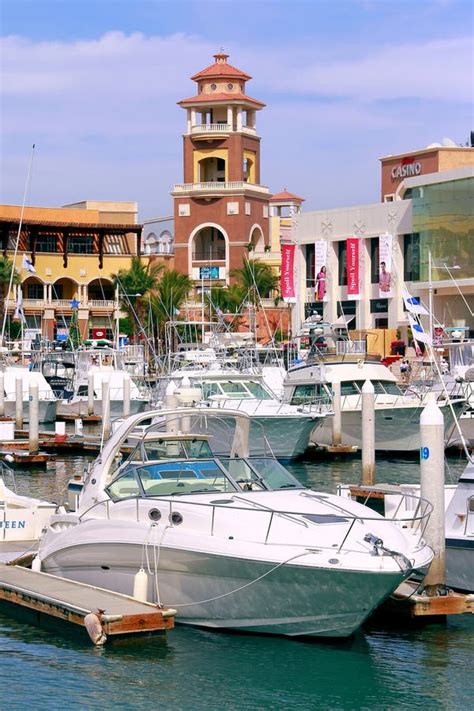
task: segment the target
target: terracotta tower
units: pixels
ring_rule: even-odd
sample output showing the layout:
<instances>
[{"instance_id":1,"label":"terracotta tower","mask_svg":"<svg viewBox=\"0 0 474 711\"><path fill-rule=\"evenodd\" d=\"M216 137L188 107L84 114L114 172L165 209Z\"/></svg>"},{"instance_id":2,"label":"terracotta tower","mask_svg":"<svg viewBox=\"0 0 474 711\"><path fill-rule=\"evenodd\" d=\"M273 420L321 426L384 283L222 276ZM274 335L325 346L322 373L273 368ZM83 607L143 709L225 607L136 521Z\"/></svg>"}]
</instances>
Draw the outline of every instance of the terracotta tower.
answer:
<instances>
[{"instance_id":1,"label":"terracotta tower","mask_svg":"<svg viewBox=\"0 0 474 711\"><path fill-rule=\"evenodd\" d=\"M214 55L215 62L190 78L197 83L197 94L177 103L187 111L187 125L183 140L183 183L174 186L175 265L178 270L189 275L195 282L197 288L204 278L207 285L229 284L230 272L242 264L250 243L262 250L269 240L269 190L260 184L260 141L256 127L256 112L264 107L263 103L246 95L246 83L251 77L228 63L228 54L221 53Z\"/></svg>"}]
</instances>

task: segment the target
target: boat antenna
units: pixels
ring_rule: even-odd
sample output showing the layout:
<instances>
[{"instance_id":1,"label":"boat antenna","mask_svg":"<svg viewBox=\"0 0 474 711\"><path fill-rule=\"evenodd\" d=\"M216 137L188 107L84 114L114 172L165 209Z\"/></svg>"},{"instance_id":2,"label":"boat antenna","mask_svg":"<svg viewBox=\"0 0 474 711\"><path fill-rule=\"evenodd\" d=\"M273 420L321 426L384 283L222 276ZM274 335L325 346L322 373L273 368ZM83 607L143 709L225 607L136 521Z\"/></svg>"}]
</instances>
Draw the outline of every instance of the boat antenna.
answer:
<instances>
[{"instance_id":1,"label":"boat antenna","mask_svg":"<svg viewBox=\"0 0 474 711\"><path fill-rule=\"evenodd\" d=\"M20 240L23 221L25 206L29 190L30 180L35 150L35 143L32 146L25 187L19 222L16 242L14 252L10 277L3 319L0 340L0 346L3 346L5 331L7 317L10 299L10 293L12 288L15 271L15 266Z\"/></svg>"}]
</instances>

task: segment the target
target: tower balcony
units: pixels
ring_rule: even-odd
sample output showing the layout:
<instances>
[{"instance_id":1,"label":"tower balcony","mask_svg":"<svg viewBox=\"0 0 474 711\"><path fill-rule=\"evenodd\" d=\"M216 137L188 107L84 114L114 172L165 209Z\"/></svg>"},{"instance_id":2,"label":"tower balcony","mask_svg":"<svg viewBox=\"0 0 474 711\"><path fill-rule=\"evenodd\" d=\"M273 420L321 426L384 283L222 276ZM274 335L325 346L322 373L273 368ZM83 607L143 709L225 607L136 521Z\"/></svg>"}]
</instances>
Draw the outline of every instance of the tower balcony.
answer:
<instances>
[{"instance_id":1,"label":"tower balcony","mask_svg":"<svg viewBox=\"0 0 474 711\"><path fill-rule=\"evenodd\" d=\"M235 123L234 125L227 123L204 123L200 124L195 124L190 127L190 133L194 140L207 140L227 138L230 133L241 132L248 135L256 136L257 132L255 127L243 125L239 128Z\"/></svg>"},{"instance_id":2,"label":"tower balcony","mask_svg":"<svg viewBox=\"0 0 474 711\"><path fill-rule=\"evenodd\" d=\"M243 181L236 181L220 182L216 181L214 182L207 182L191 183L175 184L173 190L172 194L178 196L191 193L198 197L220 197L234 193L243 191L248 192L256 192L262 194L269 194L268 187Z\"/></svg>"}]
</instances>

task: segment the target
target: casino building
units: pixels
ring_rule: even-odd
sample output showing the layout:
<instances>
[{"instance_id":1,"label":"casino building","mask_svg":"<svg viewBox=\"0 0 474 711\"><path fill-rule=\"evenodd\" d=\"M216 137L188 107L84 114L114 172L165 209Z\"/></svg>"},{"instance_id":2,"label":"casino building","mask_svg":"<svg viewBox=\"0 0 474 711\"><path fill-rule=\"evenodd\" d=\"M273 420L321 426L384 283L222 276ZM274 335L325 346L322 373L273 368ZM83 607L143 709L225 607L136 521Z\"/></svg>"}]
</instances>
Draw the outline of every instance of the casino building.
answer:
<instances>
[{"instance_id":1,"label":"casino building","mask_svg":"<svg viewBox=\"0 0 474 711\"><path fill-rule=\"evenodd\" d=\"M381 158L381 203L302 213L293 232L293 240L296 245L296 287L299 303L293 308L293 328L298 331L303 320L312 313L318 313L331 323L342 317L349 322L349 328L366 334L375 329L396 328L406 339L408 322L402 296L403 285L428 306L431 294L435 322L474 336L474 148L435 144L419 151ZM315 297L316 277L323 262L326 267L326 294L322 302ZM381 278L381 261L390 275Z\"/></svg>"}]
</instances>

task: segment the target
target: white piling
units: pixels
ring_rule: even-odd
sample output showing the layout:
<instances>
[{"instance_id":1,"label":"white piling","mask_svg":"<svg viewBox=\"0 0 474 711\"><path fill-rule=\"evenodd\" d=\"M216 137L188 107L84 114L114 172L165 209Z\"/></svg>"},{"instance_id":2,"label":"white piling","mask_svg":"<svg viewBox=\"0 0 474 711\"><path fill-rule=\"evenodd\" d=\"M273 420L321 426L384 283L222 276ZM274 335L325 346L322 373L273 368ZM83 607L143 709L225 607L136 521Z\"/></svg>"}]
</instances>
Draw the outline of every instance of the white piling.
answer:
<instances>
[{"instance_id":1,"label":"white piling","mask_svg":"<svg viewBox=\"0 0 474 711\"><path fill-rule=\"evenodd\" d=\"M109 381L103 380L102 383L102 419L103 423L102 436L104 442L110 438L111 430L111 421L110 398L110 385Z\"/></svg>"},{"instance_id":2,"label":"white piling","mask_svg":"<svg viewBox=\"0 0 474 711\"><path fill-rule=\"evenodd\" d=\"M22 429L23 425L23 382L21 377L16 377L15 384L15 425L17 429Z\"/></svg>"},{"instance_id":3,"label":"white piling","mask_svg":"<svg viewBox=\"0 0 474 711\"><path fill-rule=\"evenodd\" d=\"M29 385L29 425L28 429L29 435L29 454L36 454L39 450L39 399L38 386L35 382Z\"/></svg>"},{"instance_id":4,"label":"white piling","mask_svg":"<svg viewBox=\"0 0 474 711\"><path fill-rule=\"evenodd\" d=\"M375 481L375 416L374 387L370 380L366 380L362 388L362 483L367 486L372 486Z\"/></svg>"},{"instance_id":5,"label":"white piling","mask_svg":"<svg viewBox=\"0 0 474 711\"><path fill-rule=\"evenodd\" d=\"M4 417L5 415L5 400L4 379L4 375L3 371L0 371L0 417Z\"/></svg>"},{"instance_id":6,"label":"white piling","mask_svg":"<svg viewBox=\"0 0 474 711\"><path fill-rule=\"evenodd\" d=\"M333 394L333 405L334 415L332 418L332 445L335 446L341 445L342 441L342 427L341 404L341 386L340 382L333 382L332 386Z\"/></svg>"},{"instance_id":7,"label":"white piling","mask_svg":"<svg viewBox=\"0 0 474 711\"><path fill-rule=\"evenodd\" d=\"M130 416L130 405L131 389L131 385L130 374L126 373L123 378L123 415L125 418Z\"/></svg>"},{"instance_id":8,"label":"white piling","mask_svg":"<svg viewBox=\"0 0 474 711\"><path fill-rule=\"evenodd\" d=\"M424 582L425 587L432 588L445 585L446 578L445 563L445 507L444 498L445 494L444 451L444 421L442 412L435 402L431 402L423 409L420 419L420 433L421 437L420 464L421 496L431 502L433 510L425 531L426 542L434 549L434 558Z\"/></svg>"},{"instance_id":9,"label":"white piling","mask_svg":"<svg viewBox=\"0 0 474 711\"><path fill-rule=\"evenodd\" d=\"M176 409L177 405L177 399L175 394L176 388L175 384L171 380L166 389L165 396L165 405L166 409ZM166 428L167 432L172 433L176 433L178 429L178 421L176 415L167 416L167 423Z\"/></svg>"},{"instance_id":10,"label":"white piling","mask_svg":"<svg viewBox=\"0 0 474 711\"><path fill-rule=\"evenodd\" d=\"M89 371L88 376L88 402L87 411L88 415L94 415L94 373Z\"/></svg>"}]
</instances>

